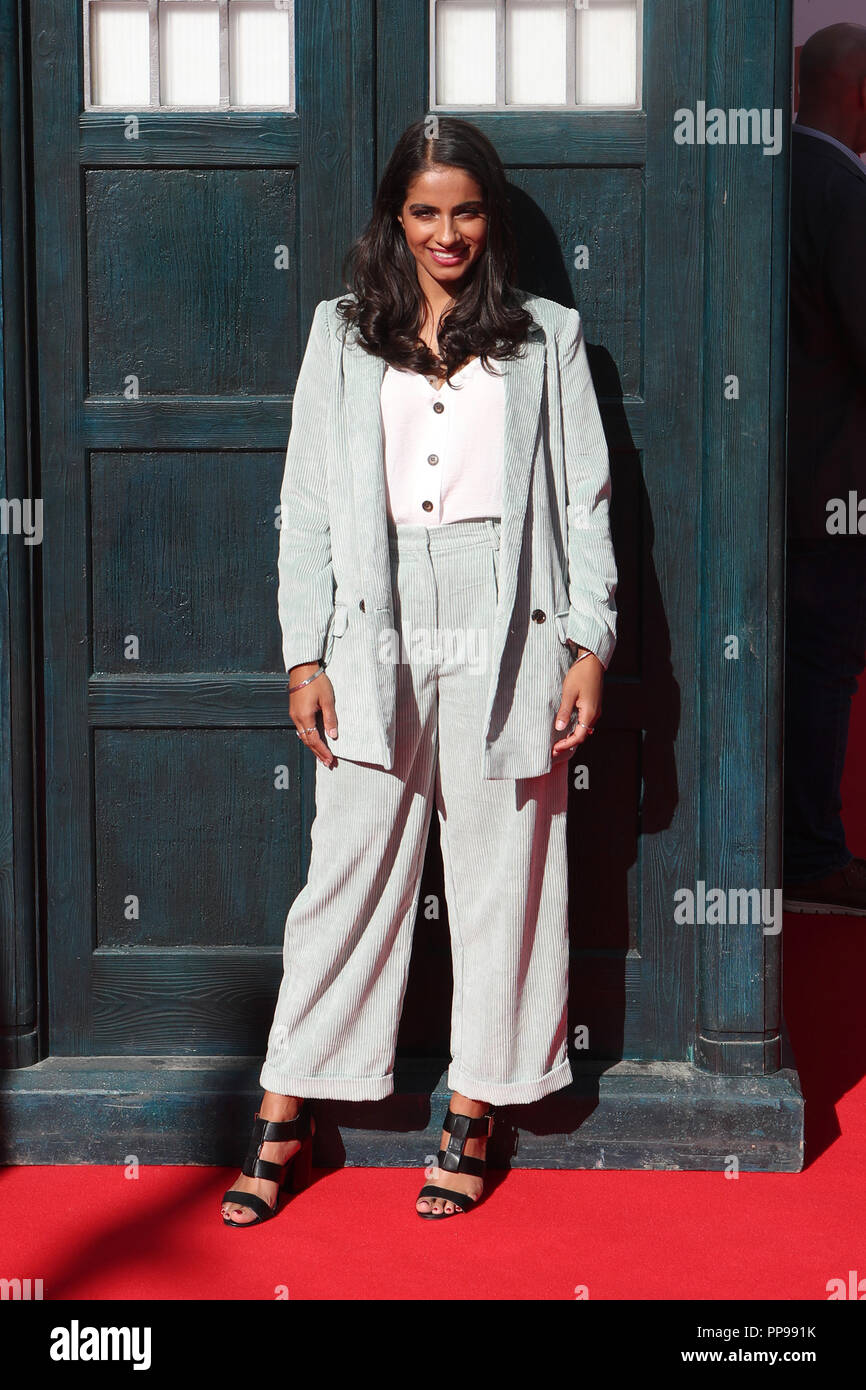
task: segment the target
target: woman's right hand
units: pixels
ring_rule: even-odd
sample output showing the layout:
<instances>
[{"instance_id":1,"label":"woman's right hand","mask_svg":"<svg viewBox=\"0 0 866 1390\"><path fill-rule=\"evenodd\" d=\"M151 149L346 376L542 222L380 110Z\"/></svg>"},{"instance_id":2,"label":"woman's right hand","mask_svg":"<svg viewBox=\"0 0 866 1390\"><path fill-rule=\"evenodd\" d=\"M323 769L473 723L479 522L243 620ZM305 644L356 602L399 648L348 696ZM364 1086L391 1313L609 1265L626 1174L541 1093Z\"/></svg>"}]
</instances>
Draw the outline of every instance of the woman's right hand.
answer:
<instances>
[{"instance_id":1,"label":"woman's right hand","mask_svg":"<svg viewBox=\"0 0 866 1390\"><path fill-rule=\"evenodd\" d=\"M333 688L327 675L323 672L314 679L290 695L290 716L302 741L312 750L317 758L329 768L337 761L318 731L318 715L321 710L324 727L329 738L337 738L337 723ZM292 667L289 672L289 685L296 685L314 673L321 663L314 662Z\"/></svg>"}]
</instances>

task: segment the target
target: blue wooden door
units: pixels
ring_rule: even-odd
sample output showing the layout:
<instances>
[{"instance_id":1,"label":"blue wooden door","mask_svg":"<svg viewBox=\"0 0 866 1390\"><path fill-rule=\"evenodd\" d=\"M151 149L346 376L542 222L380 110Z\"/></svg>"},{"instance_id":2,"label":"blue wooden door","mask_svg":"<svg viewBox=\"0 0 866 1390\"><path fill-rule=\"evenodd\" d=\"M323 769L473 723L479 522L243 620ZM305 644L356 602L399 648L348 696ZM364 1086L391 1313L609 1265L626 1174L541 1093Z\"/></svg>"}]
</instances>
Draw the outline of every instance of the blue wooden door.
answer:
<instances>
[{"instance_id":1,"label":"blue wooden door","mask_svg":"<svg viewBox=\"0 0 866 1390\"><path fill-rule=\"evenodd\" d=\"M509 86L519 87L521 56L506 50L529 36L511 31L507 7L489 41L496 47L489 91L479 83L476 102L447 101L460 79L448 72L448 0L428 26L423 9L385 0L380 48L379 150L385 153L400 129L428 103L431 115L453 112L473 121L489 135L506 166L519 249L521 286L580 309L611 456L613 490L612 527L618 567L618 645L606 684L602 724L597 736L572 758L569 821L572 955L570 1018L575 1060L687 1057L693 1037L693 992L682 986L694 973L694 941L687 931L672 932L666 909L677 884L695 876L695 688L672 668L669 650L691 648L694 612L686 579L695 562L698 520L696 474L686 463L700 453L699 321L685 334L673 332L700 291L701 261L687 252L695 233L696 206L660 215L678 181L697 166L694 148L671 161L669 135L646 109L662 111L666 83L686 78L694 53L670 48L672 13L655 6L645 17L642 37L644 102L636 90L633 110L554 109L545 100L558 88L555 73L537 102L509 104ZM566 70L563 97L574 104L580 95L578 74ZM575 7L562 6L572 45L578 41ZM645 353L647 322L659 324ZM653 512L662 524L653 539ZM669 421L662 440L656 422ZM674 507L677 524L665 525ZM491 55L477 52L479 66Z\"/></svg>"},{"instance_id":2,"label":"blue wooden door","mask_svg":"<svg viewBox=\"0 0 866 1390\"><path fill-rule=\"evenodd\" d=\"M277 37L294 49L294 109L256 109L254 91L234 91L242 57L225 46L245 39L222 0L190 71L197 80L212 59L216 110L179 97L168 46L184 41L151 5L147 40L160 48L144 94L110 69L124 54L108 30L98 53L99 5L37 0L32 9L35 99L39 400L45 521L43 573L49 1049L56 1054L255 1054L263 1049L278 982L284 916L305 874L312 770L289 724L276 609L277 502L291 415L291 394L314 305L339 290L340 257L358 227L372 176L366 93L356 87L369 37L340 0L298 0L294 7L273 6Z\"/></svg>"},{"instance_id":3,"label":"blue wooden door","mask_svg":"<svg viewBox=\"0 0 866 1390\"><path fill-rule=\"evenodd\" d=\"M519 243L521 286L580 309L610 451L613 486L612 528L619 571L617 650L608 676L600 733L573 758L570 816L572 960L569 1007L575 1063L692 1061L711 1070L770 1071L779 1059L779 1005L753 988L769 961L778 961L778 940L755 928L716 931L676 920L675 904L700 882L737 889L770 883L777 857L780 825L772 817L779 777L771 756L779 712L772 668L781 541L774 514L780 492L778 434L756 470L743 469L751 429L767 437L766 401L780 362L740 320L737 293L780 248L786 167L753 145L721 150L674 137L680 107L764 105L773 92L773 62L786 92L784 44L774 54L773 15L720 3L608 3L604 0L532 6L521 0L481 0L470 10L450 0L415 5L383 0L378 9L377 146L380 170L398 134L412 119L449 113L471 120L489 135L505 163ZM733 363L750 390L722 419L724 380ZM736 57L746 45L754 63L752 90L740 80ZM744 648L741 661L725 660L725 644L733 635ZM724 731L713 713L726 709Z\"/></svg>"}]
</instances>

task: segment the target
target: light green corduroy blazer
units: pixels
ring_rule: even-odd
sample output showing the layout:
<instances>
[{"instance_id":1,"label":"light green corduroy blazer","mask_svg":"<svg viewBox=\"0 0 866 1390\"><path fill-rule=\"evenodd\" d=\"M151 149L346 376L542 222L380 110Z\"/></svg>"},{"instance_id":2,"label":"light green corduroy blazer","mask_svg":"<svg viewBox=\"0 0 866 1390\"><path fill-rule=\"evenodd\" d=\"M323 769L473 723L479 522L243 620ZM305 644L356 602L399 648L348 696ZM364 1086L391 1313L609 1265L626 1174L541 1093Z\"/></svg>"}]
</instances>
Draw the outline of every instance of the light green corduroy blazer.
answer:
<instances>
[{"instance_id":1,"label":"light green corduroy blazer","mask_svg":"<svg viewBox=\"0 0 866 1390\"><path fill-rule=\"evenodd\" d=\"M504 375L505 419L498 591L483 746L466 754L480 757L484 777L525 778L550 772L553 722L561 699L562 680L572 661L568 638L592 650L607 668L615 647L617 573L609 526L610 479L609 456L589 367L580 312L538 296L522 295L534 322L520 358L496 363ZM387 364L363 349L354 330L345 331L333 299L318 303L297 382L279 506L278 608L285 668L322 658L328 665L339 723L338 756L393 767L396 669L381 653L393 650L394 617L387 521L380 387Z\"/></svg>"}]
</instances>

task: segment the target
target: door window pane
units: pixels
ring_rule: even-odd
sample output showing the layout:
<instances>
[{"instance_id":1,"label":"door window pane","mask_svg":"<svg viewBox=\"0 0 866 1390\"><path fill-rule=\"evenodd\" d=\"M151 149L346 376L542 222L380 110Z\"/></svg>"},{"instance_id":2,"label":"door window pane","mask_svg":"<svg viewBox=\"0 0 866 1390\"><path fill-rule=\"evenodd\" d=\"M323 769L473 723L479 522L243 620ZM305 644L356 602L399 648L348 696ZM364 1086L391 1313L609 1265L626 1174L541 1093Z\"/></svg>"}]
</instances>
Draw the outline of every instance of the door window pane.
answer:
<instances>
[{"instance_id":1,"label":"door window pane","mask_svg":"<svg viewBox=\"0 0 866 1390\"><path fill-rule=\"evenodd\" d=\"M293 106L291 55L290 14L288 8L275 6L274 0L229 0L229 47L231 70L231 103L236 106Z\"/></svg>"},{"instance_id":2,"label":"door window pane","mask_svg":"<svg viewBox=\"0 0 866 1390\"><path fill-rule=\"evenodd\" d=\"M604 106L628 106L637 103L637 11L634 0L604 0L577 12L577 97L580 104Z\"/></svg>"},{"instance_id":3,"label":"door window pane","mask_svg":"<svg viewBox=\"0 0 866 1390\"><path fill-rule=\"evenodd\" d=\"M509 104L564 103L567 99L567 63L566 6L559 0L549 3L537 3L533 0L513 0L506 7L506 100Z\"/></svg>"},{"instance_id":4,"label":"door window pane","mask_svg":"<svg viewBox=\"0 0 866 1390\"><path fill-rule=\"evenodd\" d=\"M164 0L159 7L160 104L167 105L208 107L220 105L220 85L219 6L211 0Z\"/></svg>"},{"instance_id":5,"label":"door window pane","mask_svg":"<svg viewBox=\"0 0 866 1390\"><path fill-rule=\"evenodd\" d=\"M149 17L147 0L140 3L121 3L117 0L102 0L90 6L90 86L93 104L105 106L122 105L149 105L150 96Z\"/></svg>"},{"instance_id":6,"label":"door window pane","mask_svg":"<svg viewBox=\"0 0 866 1390\"><path fill-rule=\"evenodd\" d=\"M443 105L460 104L480 105L496 103L496 0L449 0L437 6L436 23L436 51L438 62L436 85L438 103Z\"/></svg>"}]
</instances>

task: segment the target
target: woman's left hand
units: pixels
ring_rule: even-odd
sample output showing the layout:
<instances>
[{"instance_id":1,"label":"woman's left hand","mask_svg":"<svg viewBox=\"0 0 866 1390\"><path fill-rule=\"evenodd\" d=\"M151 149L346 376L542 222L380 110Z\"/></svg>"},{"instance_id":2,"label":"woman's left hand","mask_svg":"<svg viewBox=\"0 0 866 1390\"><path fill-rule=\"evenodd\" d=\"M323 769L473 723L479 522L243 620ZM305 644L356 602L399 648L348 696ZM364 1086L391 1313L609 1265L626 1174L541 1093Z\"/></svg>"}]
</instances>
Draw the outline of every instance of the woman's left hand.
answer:
<instances>
[{"instance_id":1,"label":"woman's left hand","mask_svg":"<svg viewBox=\"0 0 866 1390\"><path fill-rule=\"evenodd\" d=\"M602 691L605 667L595 654L589 654L573 664L563 682L561 703L556 717L555 726L557 730L566 729L575 709L577 722L573 731L558 739L552 748L552 761L569 756L574 748L589 738L602 709Z\"/></svg>"}]
</instances>

